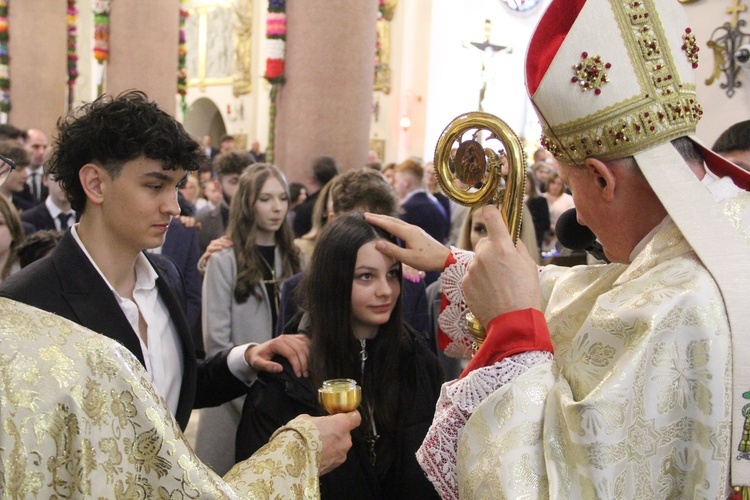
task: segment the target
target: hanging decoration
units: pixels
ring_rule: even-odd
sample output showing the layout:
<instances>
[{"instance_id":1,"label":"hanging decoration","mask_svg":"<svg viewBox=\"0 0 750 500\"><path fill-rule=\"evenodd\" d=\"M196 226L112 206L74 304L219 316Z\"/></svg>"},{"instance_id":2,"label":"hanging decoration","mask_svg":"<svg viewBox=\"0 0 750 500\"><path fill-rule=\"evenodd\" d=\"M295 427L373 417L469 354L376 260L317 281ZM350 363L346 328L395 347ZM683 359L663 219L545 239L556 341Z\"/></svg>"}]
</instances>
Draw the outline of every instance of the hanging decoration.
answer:
<instances>
[{"instance_id":1,"label":"hanging decoration","mask_svg":"<svg viewBox=\"0 0 750 500\"><path fill-rule=\"evenodd\" d=\"M285 0L269 0L269 4L266 25L267 50L266 71L265 77L270 84L284 83L284 68L286 28Z\"/></svg>"},{"instance_id":2,"label":"hanging decoration","mask_svg":"<svg viewBox=\"0 0 750 500\"><path fill-rule=\"evenodd\" d=\"M9 59L8 49L9 31L8 15L9 0L0 0L0 122L7 123L8 116L7 115L11 108L10 101Z\"/></svg>"},{"instance_id":3,"label":"hanging decoration","mask_svg":"<svg viewBox=\"0 0 750 500\"><path fill-rule=\"evenodd\" d=\"M93 9L94 15L94 57L101 65L109 60L109 42L110 20L110 0L95 0Z\"/></svg>"},{"instance_id":4,"label":"hanging decoration","mask_svg":"<svg viewBox=\"0 0 750 500\"><path fill-rule=\"evenodd\" d=\"M109 60L110 11L110 0L94 0L93 10L94 16L94 41L93 54L96 61L98 62L96 79L97 83L97 95L103 95L106 64Z\"/></svg>"},{"instance_id":5,"label":"hanging decoration","mask_svg":"<svg viewBox=\"0 0 750 500\"><path fill-rule=\"evenodd\" d=\"M68 0L67 15L67 64L68 78L67 82L68 88L68 110L72 109L74 98L74 88L78 75L77 32L78 11L76 5L76 0Z\"/></svg>"},{"instance_id":6,"label":"hanging decoration","mask_svg":"<svg viewBox=\"0 0 750 500\"><path fill-rule=\"evenodd\" d=\"M285 8L286 0L269 0L266 25L267 53L265 78L271 84L269 116L269 136L266 156L267 162L273 162L275 142L275 122L277 111L277 102L279 87L284 83L286 27L286 17Z\"/></svg>"},{"instance_id":7,"label":"hanging decoration","mask_svg":"<svg viewBox=\"0 0 750 500\"><path fill-rule=\"evenodd\" d=\"M186 99L188 83L187 75L186 62L187 50L185 29L186 21L189 15L187 8L188 0L181 0L181 4L179 19L179 31L178 54L177 88L177 92L180 97L180 103L184 118L187 113L187 103Z\"/></svg>"}]
</instances>

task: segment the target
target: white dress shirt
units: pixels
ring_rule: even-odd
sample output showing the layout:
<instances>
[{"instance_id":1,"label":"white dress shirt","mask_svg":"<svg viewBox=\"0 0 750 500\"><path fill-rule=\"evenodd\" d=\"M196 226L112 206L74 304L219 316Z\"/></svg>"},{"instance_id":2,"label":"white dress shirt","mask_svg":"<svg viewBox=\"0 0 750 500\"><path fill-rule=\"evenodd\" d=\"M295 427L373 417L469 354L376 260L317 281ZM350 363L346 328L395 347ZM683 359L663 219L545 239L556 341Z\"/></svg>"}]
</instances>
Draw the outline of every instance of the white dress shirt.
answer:
<instances>
[{"instance_id":1,"label":"white dress shirt","mask_svg":"<svg viewBox=\"0 0 750 500\"><path fill-rule=\"evenodd\" d=\"M45 205L51 216L54 221L57 230L61 230L61 224L59 216L63 212L58 206L54 204L49 195L45 201ZM75 211L71 210L64 212L69 215L68 222L68 227L72 226L75 222Z\"/></svg>"},{"instance_id":2,"label":"white dress shirt","mask_svg":"<svg viewBox=\"0 0 750 500\"><path fill-rule=\"evenodd\" d=\"M168 310L159 294L156 284L157 274L143 254L139 254L135 264L136 283L133 293L133 300L120 296L112 286L89 254L77 233L77 224L71 227L71 233L86 256L110 289L131 326L138 336L147 371L151 377L151 382L164 399L173 415L177 410L184 371L182 344ZM231 373L249 387L257 378L257 374L245 360L244 353L250 344L233 347L228 356L227 363ZM139 311L147 325L148 346L140 334L139 325Z\"/></svg>"}]
</instances>

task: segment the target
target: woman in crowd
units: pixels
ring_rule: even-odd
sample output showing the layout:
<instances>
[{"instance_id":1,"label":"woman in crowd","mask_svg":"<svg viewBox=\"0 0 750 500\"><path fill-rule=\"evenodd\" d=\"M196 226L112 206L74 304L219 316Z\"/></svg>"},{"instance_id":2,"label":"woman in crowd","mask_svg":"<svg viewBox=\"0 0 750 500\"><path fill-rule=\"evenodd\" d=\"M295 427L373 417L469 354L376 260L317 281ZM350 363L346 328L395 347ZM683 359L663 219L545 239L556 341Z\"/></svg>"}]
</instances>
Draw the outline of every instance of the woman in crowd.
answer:
<instances>
[{"instance_id":1,"label":"woman in crowd","mask_svg":"<svg viewBox=\"0 0 750 500\"><path fill-rule=\"evenodd\" d=\"M550 224L549 233L545 243L545 250L550 250L554 249L557 243L555 232L555 226L558 219L562 213L574 207L573 197L569 194L565 192L566 188L558 172L552 171L547 179L547 190L543 195L547 200L549 206L550 220Z\"/></svg>"},{"instance_id":2,"label":"woman in crowd","mask_svg":"<svg viewBox=\"0 0 750 500\"><path fill-rule=\"evenodd\" d=\"M4 195L0 194L0 282L4 281L8 276L19 269L18 247L23 243L25 236L19 215L16 209L10 201Z\"/></svg>"},{"instance_id":3,"label":"woman in crowd","mask_svg":"<svg viewBox=\"0 0 750 500\"><path fill-rule=\"evenodd\" d=\"M325 379L352 378L362 387L362 402L359 409L363 419L362 425L352 433L353 445L346 462L337 470L321 478L321 498L430 498L438 496L417 465L415 454L431 422L440 388L441 376L436 358L422 337L402 322L401 287L401 267L398 262L380 253L376 248L377 242L391 237L367 223L360 213L349 213L328 222L318 239L308 271L302 284L306 292L308 310L301 318L298 330L310 336L310 378L297 378L285 360L278 360L285 366L282 373L261 376L248 393L237 438L237 460L247 457L260 447L287 416L305 413L320 415L324 413L317 401L317 390Z\"/></svg>"},{"instance_id":4,"label":"woman in crowd","mask_svg":"<svg viewBox=\"0 0 750 500\"><path fill-rule=\"evenodd\" d=\"M537 255L540 255L545 236L550 227L551 223L549 206L546 197L539 192L534 175L532 170L526 169L526 179L524 200L526 209L530 212L532 219L535 232ZM533 255L532 249L529 246L528 250Z\"/></svg>"},{"instance_id":5,"label":"woman in crowd","mask_svg":"<svg viewBox=\"0 0 750 500\"><path fill-rule=\"evenodd\" d=\"M283 175L275 166L267 164L254 164L241 175L237 191L231 201L227 233L234 245L214 253L208 262L203 284L203 329L206 354L210 356L229 347L250 342L264 342L272 337L279 310L279 296L282 281L301 270L303 262L299 250L293 245L293 234L287 219L289 204L288 187ZM234 439L242 408L242 397L220 407L202 410L196 438L196 454L222 475L234 464Z\"/></svg>"},{"instance_id":6,"label":"woman in crowd","mask_svg":"<svg viewBox=\"0 0 750 500\"><path fill-rule=\"evenodd\" d=\"M193 205L196 211L205 206L206 200L202 196L202 191L197 177L191 173L186 177L184 185L178 189L180 193L189 203Z\"/></svg>"}]
</instances>

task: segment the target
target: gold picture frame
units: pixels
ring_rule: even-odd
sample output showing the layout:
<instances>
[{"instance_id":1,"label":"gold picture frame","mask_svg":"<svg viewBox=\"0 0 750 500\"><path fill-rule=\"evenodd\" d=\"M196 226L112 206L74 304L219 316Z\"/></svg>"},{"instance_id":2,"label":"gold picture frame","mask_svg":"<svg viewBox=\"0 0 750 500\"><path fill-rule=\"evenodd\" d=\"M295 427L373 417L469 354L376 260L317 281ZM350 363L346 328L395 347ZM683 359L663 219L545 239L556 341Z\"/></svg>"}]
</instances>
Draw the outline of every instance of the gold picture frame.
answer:
<instances>
[{"instance_id":1,"label":"gold picture frame","mask_svg":"<svg viewBox=\"0 0 750 500\"><path fill-rule=\"evenodd\" d=\"M384 139L380 139L372 138L369 143L370 150L376 153L381 162L385 162L385 154L386 144Z\"/></svg>"},{"instance_id":2,"label":"gold picture frame","mask_svg":"<svg viewBox=\"0 0 750 500\"><path fill-rule=\"evenodd\" d=\"M229 3L221 0L210 3L203 3L197 7L190 9L185 28L186 32L188 87L196 87L203 91L209 86L232 85L234 97L249 93L252 89L251 67L252 59L252 0L235 0ZM226 29L231 25L231 30Z\"/></svg>"}]
</instances>

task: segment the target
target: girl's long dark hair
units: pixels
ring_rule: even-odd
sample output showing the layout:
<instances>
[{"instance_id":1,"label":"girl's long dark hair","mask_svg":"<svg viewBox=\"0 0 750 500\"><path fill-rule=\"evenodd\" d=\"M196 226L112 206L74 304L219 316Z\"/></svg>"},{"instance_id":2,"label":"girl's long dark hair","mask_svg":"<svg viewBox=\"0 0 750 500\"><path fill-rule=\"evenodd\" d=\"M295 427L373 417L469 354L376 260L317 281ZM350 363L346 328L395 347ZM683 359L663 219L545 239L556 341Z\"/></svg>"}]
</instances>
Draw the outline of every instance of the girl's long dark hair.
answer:
<instances>
[{"instance_id":1,"label":"girl's long dark hair","mask_svg":"<svg viewBox=\"0 0 750 500\"><path fill-rule=\"evenodd\" d=\"M272 177L277 179L289 195L287 182L279 169L271 164L254 164L246 169L240 177L238 188L232 199L229 216L227 234L232 241L237 264L237 274L235 282L234 295L238 303L244 303L251 294L258 300L261 296L257 289L257 285L263 278L264 263L255 247L256 229L254 206L266 181ZM285 279L299 272L301 268L299 251L293 242L294 236L285 213L281 227L276 232L276 243L282 258L282 275L276 279Z\"/></svg>"},{"instance_id":2,"label":"girl's long dark hair","mask_svg":"<svg viewBox=\"0 0 750 500\"><path fill-rule=\"evenodd\" d=\"M387 323L380 326L374 348L369 347L366 374L364 381L361 372L360 343L354 336L352 328L351 295L358 250L365 244L376 239L393 240L389 234L367 223L363 215L358 212L337 217L326 224L317 241L303 284L310 321L311 349L311 376L314 387L320 387L324 380L334 378L351 378L356 380L363 388L363 406L372 409L378 430L388 430L395 433L398 412L399 372L396 366L401 357L405 339L400 296ZM363 422L361 429L372 428L368 411L361 411ZM385 465L378 454L378 469ZM401 271L399 266L399 281L401 281Z\"/></svg>"}]
</instances>

